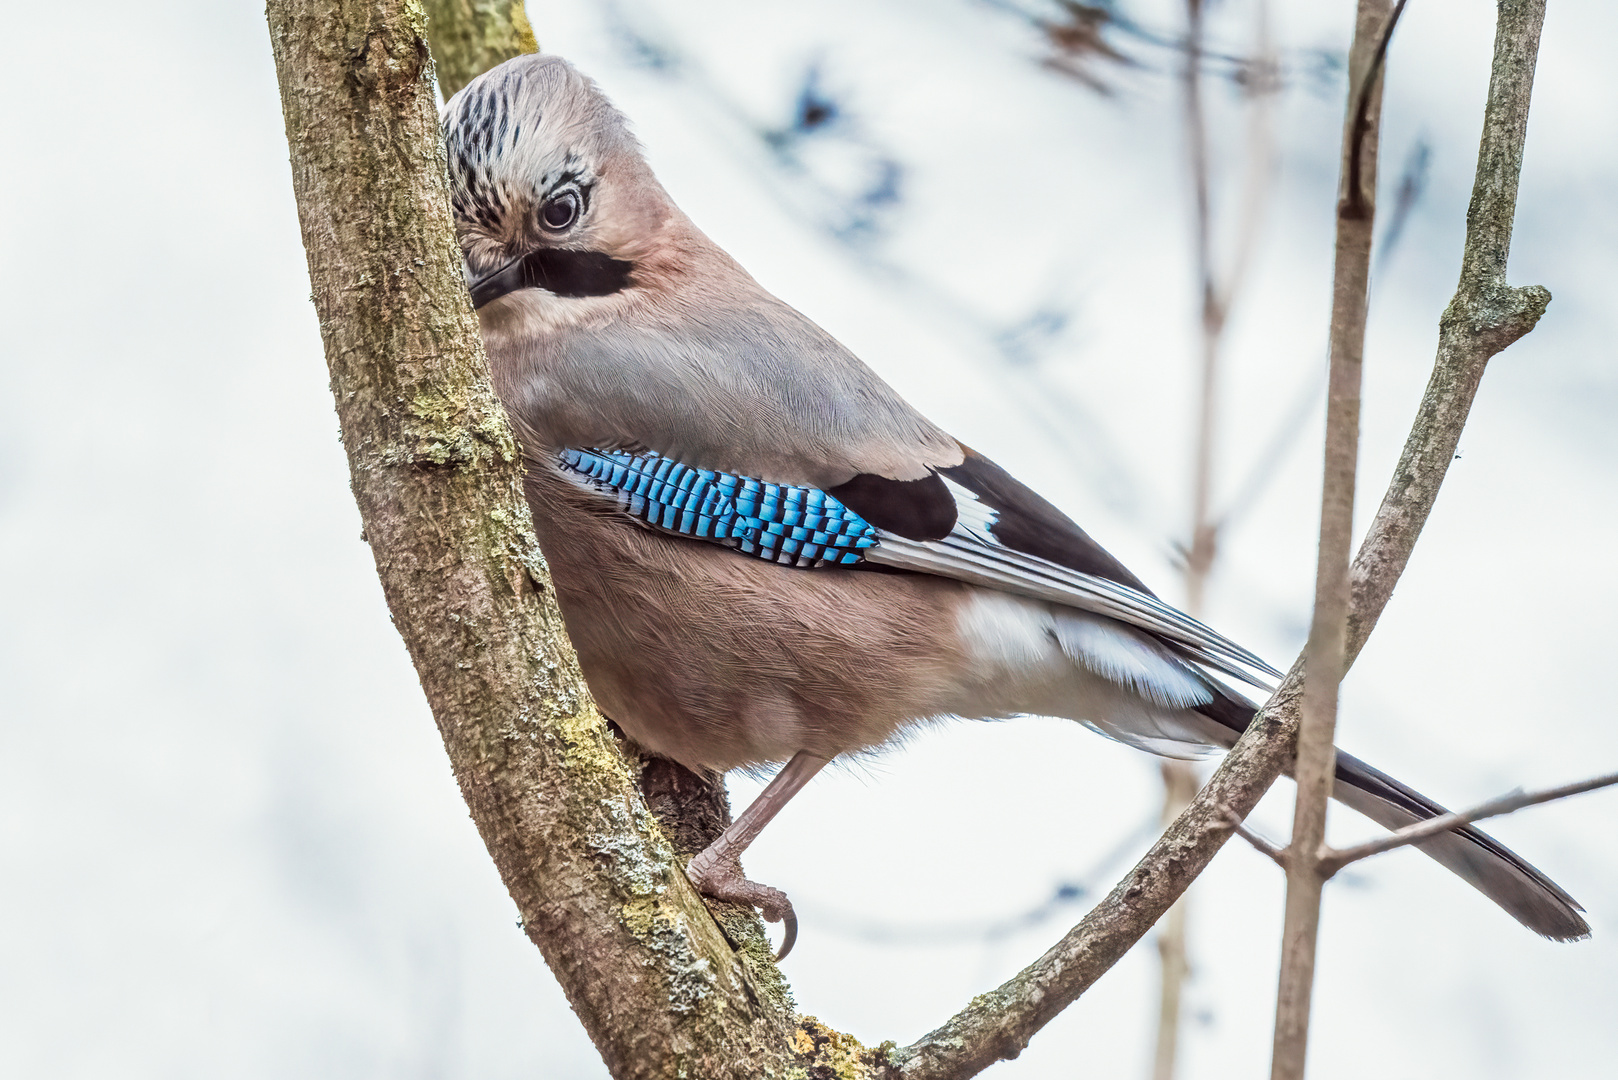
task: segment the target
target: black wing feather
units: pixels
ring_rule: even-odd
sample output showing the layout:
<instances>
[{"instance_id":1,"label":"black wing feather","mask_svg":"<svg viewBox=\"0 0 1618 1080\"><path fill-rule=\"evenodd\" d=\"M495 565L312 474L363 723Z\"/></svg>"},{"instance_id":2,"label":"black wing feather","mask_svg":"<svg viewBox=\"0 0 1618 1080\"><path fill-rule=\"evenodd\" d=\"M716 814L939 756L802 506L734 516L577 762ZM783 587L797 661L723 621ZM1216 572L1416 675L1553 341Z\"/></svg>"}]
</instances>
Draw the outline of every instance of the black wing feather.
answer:
<instances>
[{"instance_id":1,"label":"black wing feather","mask_svg":"<svg viewBox=\"0 0 1618 1080\"><path fill-rule=\"evenodd\" d=\"M876 527L910 540L923 541L942 539L952 531L957 521L957 506L945 482L936 473L913 481L901 481L866 473L825 491Z\"/></svg>"},{"instance_id":2,"label":"black wing feather","mask_svg":"<svg viewBox=\"0 0 1618 1080\"><path fill-rule=\"evenodd\" d=\"M1108 579L1150 596L1156 596L1150 589L1060 510L990 460L967 449L964 463L939 470L940 474L974 493L984 505L996 511L997 519L988 529L995 539L1007 547L1089 575Z\"/></svg>"}]
</instances>

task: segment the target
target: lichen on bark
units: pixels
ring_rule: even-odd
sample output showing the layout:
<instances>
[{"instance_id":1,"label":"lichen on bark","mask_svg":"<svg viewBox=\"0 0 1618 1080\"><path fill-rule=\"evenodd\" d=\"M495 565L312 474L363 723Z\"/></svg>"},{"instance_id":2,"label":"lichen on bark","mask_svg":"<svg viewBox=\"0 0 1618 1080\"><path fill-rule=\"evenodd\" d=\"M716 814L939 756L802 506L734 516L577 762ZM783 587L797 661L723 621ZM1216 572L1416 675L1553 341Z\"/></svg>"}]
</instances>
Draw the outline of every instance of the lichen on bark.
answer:
<instances>
[{"instance_id":1,"label":"lichen on bark","mask_svg":"<svg viewBox=\"0 0 1618 1080\"><path fill-rule=\"evenodd\" d=\"M446 100L481 73L516 55L539 52L539 47L521 0L424 0L433 57L440 90Z\"/></svg>"},{"instance_id":2,"label":"lichen on bark","mask_svg":"<svg viewBox=\"0 0 1618 1080\"><path fill-rule=\"evenodd\" d=\"M473 818L519 910L524 930L540 948L615 1078L787 1076L803 1067L791 1043L796 1023L784 982L748 950L735 948L684 877L683 868L589 696L564 631L522 492L522 465L489 378L476 320L462 281L430 75L426 14L419 0L270 0L268 11L308 266L355 496L394 622L409 651Z\"/></svg>"}]
</instances>

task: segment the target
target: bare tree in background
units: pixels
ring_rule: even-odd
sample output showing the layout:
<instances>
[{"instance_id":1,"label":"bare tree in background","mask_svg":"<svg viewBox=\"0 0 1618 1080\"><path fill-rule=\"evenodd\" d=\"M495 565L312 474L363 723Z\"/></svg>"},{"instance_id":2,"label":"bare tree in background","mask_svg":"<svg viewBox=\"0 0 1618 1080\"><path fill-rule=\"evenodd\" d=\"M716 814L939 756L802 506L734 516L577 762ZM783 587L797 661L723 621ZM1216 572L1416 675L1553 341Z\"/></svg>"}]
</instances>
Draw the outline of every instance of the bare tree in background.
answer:
<instances>
[{"instance_id":1,"label":"bare tree in background","mask_svg":"<svg viewBox=\"0 0 1618 1080\"><path fill-rule=\"evenodd\" d=\"M1220 412L1220 360L1229 314L1241 290L1259 233L1265 198L1274 167L1270 104L1278 86L1277 66L1269 36L1267 0L1256 2L1252 50L1236 74L1248 107L1246 163L1233 256L1220 267L1214 251L1209 125L1202 91L1206 8L1204 0L1186 0L1187 23L1181 81L1188 168L1193 198L1192 233L1197 292L1199 358L1194 429L1189 540L1184 549L1185 610L1195 618L1204 619L1207 582L1217 559L1220 524L1213 507ZM1160 1003L1154 1042L1152 1080L1174 1080L1179 1049L1184 986L1191 972L1187 935L1189 897L1181 897L1157 927L1160 964ZM1189 804L1201 782L1194 763L1170 759L1162 764L1164 826L1171 824Z\"/></svg>"},{"instance_id":2,"label":"bare tree in background","mask_svg":"<svg viewBox=\"0 0 1618 1080\"><path fill-rule=\"evenodd\" d=\"M1300 694L1335 696L1336 677L1304 683L1300 661L1186 810L1104 900L1042 957L911 1045L869 1048L798 1013L752 913L703 901L686 882L681 855L723 823L723 797L627 758L590 701L564 633L521 492L521 460L494 393L454 239L433 93L427 19L416 0L270 0L268 11L305 249L354 491L392 615L412 657L470 811L524 922L615 1078L843 1076L940 1080L969 1077L1019 1051L1133 946L1180 896L1296 754ZM1310 665L1335 677L1352 661L1389 599L1441 484L1486 360L1532 328L1550 297L1503 283L1542 0L1502 0L1499 39L1459 296L1446 314L1438 361L1399 469L1351 570L1322 539L1321 582L1336 581L1337 607L1316 614L1338 628L1338 664ZM1295 836L1289 867L1307 862L1321 881L1333 862ZM450 58L500 56L500 49L446 49L445 86L471 77ZM1362 199L1363 176L1354 165L1344 190ZM1345 493L1329 469L1327 503ZM500 5L461 5L450 12L489 12Z\"/></svg>"}]
</instances>

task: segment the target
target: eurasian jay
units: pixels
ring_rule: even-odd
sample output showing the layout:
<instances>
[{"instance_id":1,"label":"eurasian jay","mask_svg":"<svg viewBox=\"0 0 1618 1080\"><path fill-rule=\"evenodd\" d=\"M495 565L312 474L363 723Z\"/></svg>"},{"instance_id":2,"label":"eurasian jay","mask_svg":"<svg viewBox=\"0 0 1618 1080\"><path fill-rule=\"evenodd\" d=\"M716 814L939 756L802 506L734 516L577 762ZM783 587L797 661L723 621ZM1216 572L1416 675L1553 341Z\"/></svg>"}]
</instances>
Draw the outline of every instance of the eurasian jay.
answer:
<instances>
[{"instance_id":1,"label":"eurasian jay","mask_svg":"<svg viewBox=\"0 0 1618 1080\"><path fill-rule=\"evenodd\" d=\"M1153 754L1187 758L1231 747L1256 710L1231 684L1279 677L1264 661L1164 602L1057 508L929 421L824 330L762 288L677 208L650 170L624 118L590 80L557 56L520 56L481 76L448 101L442 115L457 232L496 387L523 449L535 526L587 684L602 710L642 747L704 774L786 761L761 796L687 870L701 893L755 906L796 933L786 895L744 877L738 857L780 807L831 759L875 747L935 717L1065 716ZM1535 932L1560 940L1589 934L1578 903L1543 874L1483 832L1467 826L1419 845ZM1431 800L1347 754L1338 753L1335 798L1393 828L1444 812Z\"/></svg>"}]
</instances>

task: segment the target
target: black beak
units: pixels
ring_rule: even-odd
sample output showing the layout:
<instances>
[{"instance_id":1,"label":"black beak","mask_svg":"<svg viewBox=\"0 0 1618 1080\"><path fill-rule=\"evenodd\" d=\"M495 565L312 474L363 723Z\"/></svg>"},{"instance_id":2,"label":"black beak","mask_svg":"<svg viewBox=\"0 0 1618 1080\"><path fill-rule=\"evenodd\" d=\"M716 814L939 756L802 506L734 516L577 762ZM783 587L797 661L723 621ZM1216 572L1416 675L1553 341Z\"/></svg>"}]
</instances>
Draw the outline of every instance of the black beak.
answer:
<instances>
[{"instance_id":1,"label":"black beak","mask_svg":"<svg viewBox=\"0 0 1618 1080\"><path fill-rule=\"evenodd\" d=\"M486 275L467 280L474 308L478 309L506 294L522 289L537 288L565 297L602 296L617 293L629 285L634 264L599 252L552 248L540 248L512 260Z\"/></svg>"},{"instance_id":2,"label":"black beak","mask_svg":"<svg viewBox=\"0 0 1618 1080\"><path fill-rule=\"evenodd\" d=\"M524 287L524 256L519 256L494 271L479 278L472 278L468 274L468 287L475 310L504 295Z\"/></svg>"}]
</instances>

